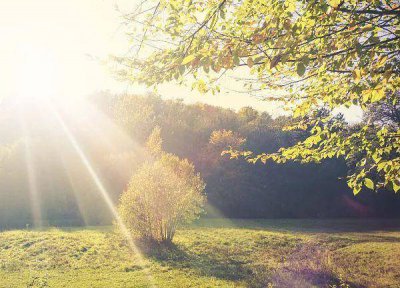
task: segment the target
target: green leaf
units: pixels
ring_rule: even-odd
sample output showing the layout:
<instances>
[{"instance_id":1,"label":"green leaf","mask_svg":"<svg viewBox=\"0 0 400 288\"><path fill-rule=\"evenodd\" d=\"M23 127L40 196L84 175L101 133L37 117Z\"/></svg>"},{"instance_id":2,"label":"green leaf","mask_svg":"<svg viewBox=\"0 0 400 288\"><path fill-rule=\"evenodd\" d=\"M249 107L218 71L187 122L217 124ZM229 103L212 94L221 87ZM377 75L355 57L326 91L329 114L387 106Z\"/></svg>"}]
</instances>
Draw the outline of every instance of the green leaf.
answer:
<instances>
[{"instance_id":1,"label":"green leaf","mask_svg":"<svg viewBox=\"0 0 400 288\"><path fill-rule=\"evenodd\" d=\"M238 53L236 50L233 54L233 59L234 65L239 65L240 63L240 59L238 55Z\"/></svg>"},{"instance_id":2,"label":"green leaf","mask_svg":"<svg viewBox=\"0 0 400 288\"><path fill-rule=\"evenodd\" d=\"M184 58L181 64L184 65L185 65L193 61L196 57L196 56L192 54L193 55L188 55L188 56Z\"/></svg>"},{"instance_id":3,"label":"green leaf","mask_svg":"<svg viewBox=\"0 0 400 288\"><path fill-rule=\"evenodd\" d=\"M225 15L226 17L224 9L221 9L220 12L220 17L223 19L225 19Z\"/></svg>"},{"instance_id":4,"label":"green leaf","mask_svg":"<svg viewBox=\"0 0 400 288\"><path fill-rule=\"evenodd\" d=\"M297 70L296 68L297 73L300 77L304 75L306 68L304 64L304 63L301 62L297 64Z\"/></svg>"},{"instance_id":5,"label":"green leaf","mask_svg":"<svg viewBox=\"0 0 400 288\"><path fill-rule=\"evenodd\" d=\"M265 56L259 56L254 59L254 63L258 63L264 60Z\"/></svg>"},{"instance_id":6,"label":"green leaf","mask_svg":"<svg viewBox=\"0 0 400 288\"><path fill-rule=\"evenodd\" d=\"M372 190L374 190L374 184L372 180L368 178L365 178L364 183L366 187Z\"/></svg>"},{"instance_id":7,"label":"green leaf","mask_svg":"<svg viewBox=\"0 0 400 288\"><path fill-rule=\"evenodd\" d=\"M310 61L309 57L306 55L302 57L301 60L305 65L308 65Z\"/></svg>"}]
</instances>

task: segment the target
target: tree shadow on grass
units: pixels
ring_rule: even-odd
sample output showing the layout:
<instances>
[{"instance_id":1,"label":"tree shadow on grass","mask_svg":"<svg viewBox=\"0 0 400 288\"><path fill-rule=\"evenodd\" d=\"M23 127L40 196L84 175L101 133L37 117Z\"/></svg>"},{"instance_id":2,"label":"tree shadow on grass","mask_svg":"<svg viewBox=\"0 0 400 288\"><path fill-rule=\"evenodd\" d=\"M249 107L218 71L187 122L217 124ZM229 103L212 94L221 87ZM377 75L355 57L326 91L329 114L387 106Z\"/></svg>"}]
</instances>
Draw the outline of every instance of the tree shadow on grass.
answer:
<instances>
[{"instance_id":1,"label":"tree shadow on grass","mask_svg":"<svg viewBox=\"0 0 400 288\"><path fill-rule=\"evenodd\" d=\"M224 260L204 253L195 253L179 245L168 243L164 244L144 242L138 242L137 245L143 254L162 265L172 267L181 270L189 270L202 276L207 276L225 280L236 281L244 280L253 272L243 264L246 264L236 260L232 257L226 257Z\"/></svg>"},{"instance_id":2,"label":"tree shadow on grass","mask_svg":"<svg viewBox=\"0 0 400 288\"><path fill-rule=\"evenodd\" d=\"M280 268L276 270L272 277L274 283L276 287L317 287L364 288L366 287L362 285L343 280L333 271L332 258L332 252L325 248L321 247L320 243L316 242L308 242L307 244L301 245L295 250L288 255L287 260Z\"/></svg>"},{"instance_id":3,"label":"tree shadow on grass","mask_svg":"<svg viewBox=\"0 0 400 288\"><path fill-rule=\"evenodd\" d=\"M356 288L367 288L365 286L342 280L330 272L311 269L305 267L299 270L288 269L284 269L276 271L272 277L272 282L274 283L274 287L290 288L293 287L319 287Z\"/></svg>"},{"instance_id":4,"label":"tree shadow on grass","mask_svg":"<svg viewBox=\"0 0 400 288\"><path fill-rule=\"evenodd\" d=\"M212 277L219 279L231 281L239 281L243 283L248 287L254 288L269 287L270 282L275 287L340 287L343 282L328 269L322 269L318 264L309 266L305 262L303 267L293 262L293 266L289 265L276 269L268 269L267 265L248 262L242 262L235 259L235 255L222 255L206 253L195 253L182 246L170 243L171 244L144 243L142 242L137 244L139 248L146 256L162 265L203 276ZM358 286L353 283L345 283L352 288L365 288L362 286Z\"/></svg>"}]
</instances>

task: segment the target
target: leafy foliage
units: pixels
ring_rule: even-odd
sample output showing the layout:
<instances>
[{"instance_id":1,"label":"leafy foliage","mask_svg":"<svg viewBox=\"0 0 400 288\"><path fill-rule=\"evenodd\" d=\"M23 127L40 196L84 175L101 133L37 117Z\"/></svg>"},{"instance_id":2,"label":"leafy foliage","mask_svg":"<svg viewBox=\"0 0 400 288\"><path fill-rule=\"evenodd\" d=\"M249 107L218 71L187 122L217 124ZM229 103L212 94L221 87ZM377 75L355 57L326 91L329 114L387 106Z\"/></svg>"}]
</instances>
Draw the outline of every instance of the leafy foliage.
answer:
<instances>
[{"instance_id":1,"label":"leafy foliage","mask_svg":"<svg viewBox=\"0 0 400 288\"><path fill-rule=\"evenodd\" d=\"M319 162L326 158L341 157L353 159L362 154L357 163L358 169L348 177L348 183L356 195L363 187L374 188L384 187L396 191L400 191L400 133L398 128L372 123L364 123L355 129L336 119L335 109L344 107L359 106L366 112L374 106L387 102L397 106L399 89L400 9L399 1L340 1L336 0L316 1L295 0L285 1L246 1L224 0L217 1L189 0L174 0L154 2L143 4L133 13L126 15L127 20L135 29L131 36L134 43L139 39L139 46L134 55L114 59L122 64L119 73L122 78L140 82L150 86L169 81L192 82L192 87L202 92L219 92L218 80L230 70L238 71L235 75L250 74L251 78L242 79L249 89L262 91L281 90L286 91L266 98L284 101L291 110L296 122L287 129L305 130L312 133L309 137L293 146L281 149L278 153L254 155L250 152L235 154L245 156L252 162L257 160L283 162L290 160L305 162ZM329 112L323 116L317 113L323 107ZM366 177L371 177L375 185L371 185Z\"/></svg>"},{"instance_id":2,"label":"leafy foliage","mask_svg":"<svg viewBox=\"0 0 400 288\"><path fill-rule=\"evenodd\" d=\"M162 150L162 144L161 129L159 126L155 126L155 127L152 132L149 136L146 142L146 147L150 152L152 155L157 156L161 155L163 151Z\"/></svg>"},{"instance_id":3,"label":"leafy foliage","mask_svg":"<svg viewBox=\"0 0 400 288\"><path fill-rule=\"evenodd\" d=\"M216 131L213 131L210 137L209 143L221 150L225 149L226 147L230 147L235 149L239 149L245 143L246 139L242 137L237 133L234 132L230 130L220 130Z\"/></svg>"},{"instance_id":4,"label":"leafy foliage","mask_svg":"<svg viewBox=\"0 0 400 288\"><path fill-rule=\"evenodd\" d=\"M143 165L132 177L127 189L121 196L119 210L121 217L131 231L142 238L164 242L168 242L172 241L177 228L186 223L189 223L198 217L202 210L205 200L203 193L205 185L199 175L194 172L194 166L186 160L180 160L177 156L163 153L157 161Z\"/></svg>"}]
</instances>

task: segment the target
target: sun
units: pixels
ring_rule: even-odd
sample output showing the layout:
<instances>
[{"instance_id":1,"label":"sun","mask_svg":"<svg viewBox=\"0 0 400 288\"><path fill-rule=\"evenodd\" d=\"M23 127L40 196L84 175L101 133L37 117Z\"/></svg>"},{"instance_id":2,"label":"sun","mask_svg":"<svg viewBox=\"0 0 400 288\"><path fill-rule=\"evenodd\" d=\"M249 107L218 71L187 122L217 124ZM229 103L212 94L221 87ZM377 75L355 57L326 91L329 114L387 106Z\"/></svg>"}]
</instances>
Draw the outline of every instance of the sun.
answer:
<instances>
[{"instance_id":1,"label":"sun","mask_svg":"<svg viewBox=\"0 0 400 288\"><path fill-rule=\"evenodd\" d=\"M17 48L15 62L13 79L16 96L20 102L26 102L46 100L50 99L56 96L60 81L57 60L52 51L42 47L30 45L25 45Z\"/></svg>"}]
</instances>

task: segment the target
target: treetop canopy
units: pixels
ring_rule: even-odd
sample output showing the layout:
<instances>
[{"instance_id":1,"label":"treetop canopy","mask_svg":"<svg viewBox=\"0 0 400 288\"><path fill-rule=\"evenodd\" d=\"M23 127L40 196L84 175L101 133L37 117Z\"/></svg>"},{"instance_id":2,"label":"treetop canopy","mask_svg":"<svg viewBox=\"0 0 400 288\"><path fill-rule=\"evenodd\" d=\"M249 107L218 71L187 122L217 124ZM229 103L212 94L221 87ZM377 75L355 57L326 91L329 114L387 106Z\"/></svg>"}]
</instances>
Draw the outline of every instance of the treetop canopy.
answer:
<instances>
[{"instance_id":1,"label":"treetop canopy","mask_svg":"<svg viewBox=\"0 0 400 288\"><path fill-rule=\"evenodd\" d=\"M123 78L151 86L170 81L181 83L191 82L192 87L202 92L219 92L219 80L230 70L240 71L238 77L250 91L257 91L267 99L283 101L292 111L295 123L286 129L309 130L310 136L292 147L282 148L277 153L256 155L250 152L231 151L232 156L245 156L250 161L267 161L271 159L278 162L290 160L305 162L318 162L326 158L343 157L356 163L348 175L348 183L356 195L364 186L372 190L383 187L396 191L400 190L400 138L399 125L387 125L370 121L350 126L334 113L336 108L359 106L366 112L381 102L398 108L399 99L400 19L400 1L300 1L222 0L218 1L190 0L173 0L169 1L145 1L130 14L125 15L127 22L132 25L132 31L129 35L135 45L130 56L114 58L121 64L119 73ZM287 91L275 95L263 95L277 89Z\"/></svg>"}]
</instances>

